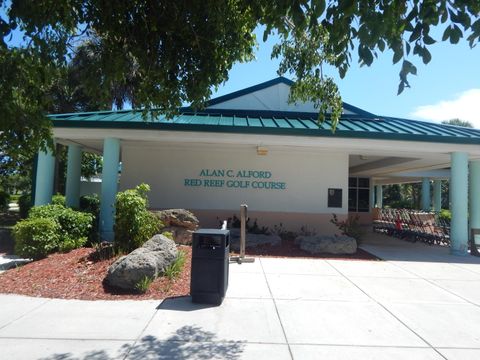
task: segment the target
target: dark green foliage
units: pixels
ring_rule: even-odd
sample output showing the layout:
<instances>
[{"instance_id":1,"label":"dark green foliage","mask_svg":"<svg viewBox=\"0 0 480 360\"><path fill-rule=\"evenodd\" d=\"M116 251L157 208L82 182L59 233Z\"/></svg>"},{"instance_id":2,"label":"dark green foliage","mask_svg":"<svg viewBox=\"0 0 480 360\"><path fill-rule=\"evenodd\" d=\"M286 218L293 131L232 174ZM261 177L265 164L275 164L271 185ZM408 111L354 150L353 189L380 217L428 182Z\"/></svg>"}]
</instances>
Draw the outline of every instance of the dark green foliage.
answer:
<instances>
[{"instance_id":1,"label":"dark green foliage","mask_svg":"<svg viewBox=\"0 0 480 360\"><path fill-rule=\"evenodd\" d=\"M80 211L87 212L93 216L92 227L89 234L88 239L88 244L92 245L98 242L99 238L98 232L99 230L99 220L100 206L100 202L99 198L97 194L90 195L85 195L80 197L79 208L80 206Z\"/></svg>"},{"instance_id":2,"label":"dark green foliage","mask_svg":"<svg viewBox=\"0 0 480 360\"><path fill-rule=\"evenodd\" d=\"M15 253L20 256L27 258L40 259L57 250L60 238L60 226L56 220L49 218L33 218L19 221L13 228L13 233L15 240Z\"/></svg>"},{"instance_id":3,"label":"dark green foliage","mask_svg":"<svg viewBox=\"0 0 480 360\"><path fill-rule=\"evenodd\" d=\"M89 195L85 195L80 197L80 199L79 206L81 211L86 212L87 212L96 216L98 216L100 209L100 202L99 198L97 194L93 194Z\"/></svg>"},{"instance_id":4,"label":"dark green foliage","mask_svg":"<svg viewBox=\"0 0 480 360\"><path fill-rule=\"evenodd\" d=\"M25 193L20 196L18 201L20 216L23 220L24 219L28 217L29 210L30 210L32 206L32 202L31 195L30 193Z\"/></svg>"},{"instance_id":5,"label":"dark green foliage","mask_svg":"<svg viewBox=\"0 0 480 360\"><path fill-rule=\"evenodd\" d=\"M8 210L10 198L10 194L5 191L0 189L0 212L4 212Z\"/></svg>"},{"instance_id":6,"label":"dark green foliage","mask_svg":"<svg viewBox=\"0 0 480 360\"><path fill-rule=\"evenodd\" d=\"M159 231L160 226L160 222L156 216L148 211L148 203L147 192L151 190L148 184L141 184L134 189L130 189L116 194L116 216L114 229L115 237L115 246L121 251L126 253L130 252L139 247L146 241Z\"/></svg>"},{"instance_id":7,"label":"dark green foliage","mask_svg":"<svg viewBox=\"0 0 480 360\"><path fill-rule=\"evenodd\" d=\"M59 224L59 238L58 247L60 251L68 251L82 246L86 243L90 230L92 226L93 216L90 214L78 211L59 205L46 205L44 206L34 207L30 210L29 219L51 219Z\"/></svg>"}]
</instances>

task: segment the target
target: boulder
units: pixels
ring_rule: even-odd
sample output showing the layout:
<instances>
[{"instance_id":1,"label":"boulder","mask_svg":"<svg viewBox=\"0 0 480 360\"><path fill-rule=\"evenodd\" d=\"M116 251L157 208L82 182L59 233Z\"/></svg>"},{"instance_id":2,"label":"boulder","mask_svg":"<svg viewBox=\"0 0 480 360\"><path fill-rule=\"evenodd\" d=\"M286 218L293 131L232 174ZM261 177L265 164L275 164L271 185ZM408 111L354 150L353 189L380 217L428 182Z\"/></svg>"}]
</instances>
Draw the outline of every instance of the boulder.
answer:
<instances>
[{"instance_id":1,"label":"boulder","mask_svg":"<svg viewBox=\"0 0 480 360\"><path fill-rule=\"evenodd\" d=\"M191 212L187 210L183 209L168 209L170 210L156 211L153 212L162 222L165 226L165 228L161 230L163 231L171 232L173 236L175 242L178 244L190 245L192 242L192 235L194 231L198 228L199 222L195 215Z\"/></svg>"},{"instance_id":2,"label":"boulder","mask_svg":"<svg viewBox=\"0 0 480 360\"><path fill-rule=\"evenodd\" d=\"M105 280L110 286L127 290L136 290L136 285L146 277L153 279L157 277L164 272L167 267L174 262L177 256L177 249L174 241L162 235L155 235L141 247L133 251L129 254L120 258L111 265L106 276Z\"/></svg>"},{"instance_id":3,"label":"boulder","mask_svg":"<svg viewBox=\"0 0 480 360\"><path fill-rule=\"evenodd\" d=\"M279 235L273 234L258 234L246 233L246 248L250 248L257 247L263 245L277 246L281 244L281 239ZM240 247L240 229L236 228L232 228L234 229L230 229L230 248L234 251L239 251Z\"/></svg>"},{"instance_id":4,"label":"boulder","mask_svg":"<svg viewBox=\"0 0 480 360\"><path fill-rule=\"evenodd\" d=\"M352 254L356 253L357 249L357 243L355 239L351 237L345 235L337 236L338 235L330 236L315 235L313 236L300 236L295 239L295 243L299 245L301 249L314 254L318 253L341 254Z\"/></svg>"},{"instance_id":5,"label":"boulder","mask_svg":"<svg viewBox=\"0 0 480 360\"><path fill-rule=\"evenodd\" d=\"M152 212L164 223L165 227L176 227L183 228L194 231L198 228L199 222L195 215L191 212L187 210L183 209L167 209L169 210L156 211Z\"/></svg>"}]
</instances>

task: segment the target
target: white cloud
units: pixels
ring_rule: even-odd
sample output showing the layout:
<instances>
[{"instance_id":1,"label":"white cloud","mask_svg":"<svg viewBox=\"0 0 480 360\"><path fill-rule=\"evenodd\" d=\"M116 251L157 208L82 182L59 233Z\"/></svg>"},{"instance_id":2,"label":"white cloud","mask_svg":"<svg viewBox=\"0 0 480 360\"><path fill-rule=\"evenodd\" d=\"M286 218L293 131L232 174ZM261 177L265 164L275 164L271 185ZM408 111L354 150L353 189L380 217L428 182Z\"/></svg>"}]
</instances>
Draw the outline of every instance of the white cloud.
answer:
<instances>
[{"instance_id":1,"label":"white cloud","mask_svg":"<svg viewBox=\"0 0 480 360\"><path fill-rule=\"evenodd\" d=\"M468 121L473 124L475 128L480 128L480 89L470 89L459 94L455 99L442 101L432 105L426 105L417 107L411 115L415 117L438 122L457 118L464 121Z\"/></svg>"}]
</instances>

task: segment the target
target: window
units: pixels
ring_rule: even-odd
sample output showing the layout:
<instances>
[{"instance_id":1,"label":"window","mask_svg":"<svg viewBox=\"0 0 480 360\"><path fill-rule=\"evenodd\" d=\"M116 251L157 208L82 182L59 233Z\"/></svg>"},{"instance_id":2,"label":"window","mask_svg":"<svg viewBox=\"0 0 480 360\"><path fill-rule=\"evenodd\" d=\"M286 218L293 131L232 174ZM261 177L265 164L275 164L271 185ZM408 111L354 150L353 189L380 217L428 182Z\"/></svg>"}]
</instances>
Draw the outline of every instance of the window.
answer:
<instances>
[{"instance_id":1,"label":"window","mask_svg":"<svg viewBox=\"0 0 480 360\"><path fill-rule=\"evenodd\" d=\"M370 192L370 178L364 178L350 177L349 180L348 203L349 211L354 212L369 212Z\"/></svg>"}]
</instances>

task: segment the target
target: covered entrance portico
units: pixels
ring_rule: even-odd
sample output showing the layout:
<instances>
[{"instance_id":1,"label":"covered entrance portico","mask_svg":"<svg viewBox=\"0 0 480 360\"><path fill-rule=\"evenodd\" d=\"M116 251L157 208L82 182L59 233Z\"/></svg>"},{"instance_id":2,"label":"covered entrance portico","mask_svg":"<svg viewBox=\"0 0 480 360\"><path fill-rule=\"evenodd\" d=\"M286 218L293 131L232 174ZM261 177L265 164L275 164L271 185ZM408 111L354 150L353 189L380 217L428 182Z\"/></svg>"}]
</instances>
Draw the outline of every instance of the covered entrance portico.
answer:
<instances>
[{"instance_id":1,"label":"covered entrance portico","mask_svg":"<svg viewBox=\"0 0 480 360\"><path fill-rule=\"evenodd\" d=\"M180 115L169 121L161 115L152 121L143 121L141 112L129 111L52 115L56 142L69 146L66 194L68 205L78 205L80 154L84 148L104 155L104 163L102 179L100 225L102 237L107 240L113 239L114 200L116 192L146 182L152 187L150 202L152 208L183 207L193 210L199 217L203 226L216 226L219 218L223 219L234 215L240 203L250 204L250 217L272 227L280 223L294 230L306 225L320 233L332 233L337 230L329 221L333 213L344 219L351 213L349 177L366 178L369 186L366 212L359 213L365 221L371 221L372 195L376 193L377 205L381 207L381 185L394 182L422 181L426 190L432 180L449 179L452 215L451 252L457 255L467 255L469 234L468 215L471 228L480 227L480 130L408 120L377 116L347 104L336 132L332 133L329 121L319 124L312 104L286 105L290 83L287 79L280 78L212 101L202 113L183 108ZM51 154L39 153L35 205L47 204L51 199L53 179L53 160ZM430 191L424 191L424 209L431 208ZM439 206L438 181L434 187L434 208Z\"/></svg>"},{"instance_id":2,"label":"covered entrance portico","mask_svg":"<svg viewBox=\"0 0 480 360\"><path fill-rule=\"evenodd\" d=\"M450 239L451 243L451 250L453 254L467 254L468 248L469 230L479 228L480 224L480 178L479 173L480 161L476 152L458 151L458 147L444 144L436 144L442 147L442 153L435 152L435 145L421 147L417 153L403 152L398 151L394 156L381 157L365 155L350 157L350 175L368 177L372 180L371 195L371 204L379 208L383 208L383 185L421 182L421 210L439 212L442 208L442 196L441 181L448 181L450 193L448 201L452 215Z\"/></svg>"}]
</instances>

